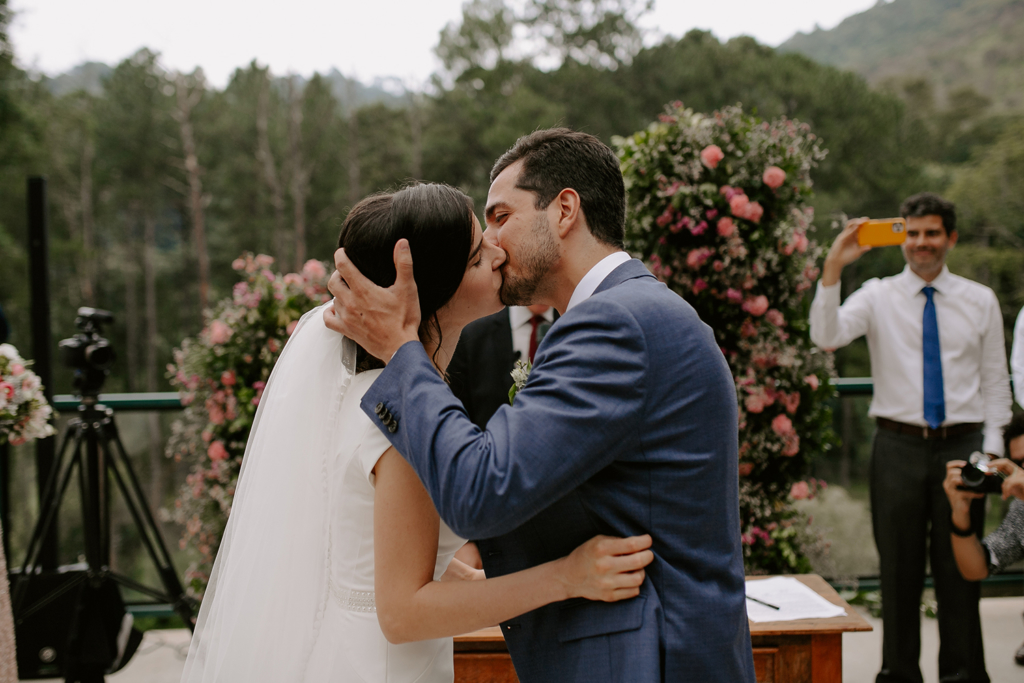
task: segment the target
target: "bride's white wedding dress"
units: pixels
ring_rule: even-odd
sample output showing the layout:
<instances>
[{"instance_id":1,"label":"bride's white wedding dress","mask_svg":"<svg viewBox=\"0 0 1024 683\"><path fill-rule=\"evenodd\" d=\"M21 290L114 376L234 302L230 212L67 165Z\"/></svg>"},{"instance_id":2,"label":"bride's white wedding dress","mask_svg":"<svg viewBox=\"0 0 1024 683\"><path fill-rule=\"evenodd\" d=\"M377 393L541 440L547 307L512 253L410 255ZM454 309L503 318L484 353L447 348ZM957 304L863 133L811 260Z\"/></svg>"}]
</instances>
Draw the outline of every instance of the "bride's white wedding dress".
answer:
<instances>
[{"instance_id":1,"label":"bride's white wedding dress","mask_svg":"<svg viewBox=\"0 0 1024 683\"><path fill-rule=\"evenodd\" d=\"M373 467L390 445L358 404L380 370L354 374L355 345L324 326L321 307L303 316L274 369L254 421L228 523L199 616L182 679L183 683L303 682L316 683L445 683L453 681L452 639L446 638L396 645L386 642L377 620L374 600ZM463 542L441 522L434 577L439 578Z\"/></svg>"}]
</instances>

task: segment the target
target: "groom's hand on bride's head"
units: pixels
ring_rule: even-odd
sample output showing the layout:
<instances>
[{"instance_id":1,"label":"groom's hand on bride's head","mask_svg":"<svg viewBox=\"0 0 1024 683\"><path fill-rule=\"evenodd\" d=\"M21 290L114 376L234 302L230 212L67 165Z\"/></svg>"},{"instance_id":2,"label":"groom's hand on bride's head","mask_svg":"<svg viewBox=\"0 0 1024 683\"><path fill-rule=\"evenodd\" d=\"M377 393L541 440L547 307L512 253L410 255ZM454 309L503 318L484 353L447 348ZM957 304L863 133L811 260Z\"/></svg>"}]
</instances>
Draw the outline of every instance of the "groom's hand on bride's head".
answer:
<instances>
[{"instance_id":1,"label":"groom's hand on bride's head","mask_svg":"<svg viewBox=\"0 0 1024 683\"><path fill-rule=\"evenodd\" d=\"M335 252L336 270L329 281L328 289L334 296L333 306L324 311L324 320L327 327L348 337L364 348L367 352L386 363L403 344L418 339L420 316L417 288L413 276L413 263L407 240L402 239L395 245L394 258L397 276L394 284L388 288L379 287L364 276L345 254L342 248Z\"/></svg>"}]
</instances>

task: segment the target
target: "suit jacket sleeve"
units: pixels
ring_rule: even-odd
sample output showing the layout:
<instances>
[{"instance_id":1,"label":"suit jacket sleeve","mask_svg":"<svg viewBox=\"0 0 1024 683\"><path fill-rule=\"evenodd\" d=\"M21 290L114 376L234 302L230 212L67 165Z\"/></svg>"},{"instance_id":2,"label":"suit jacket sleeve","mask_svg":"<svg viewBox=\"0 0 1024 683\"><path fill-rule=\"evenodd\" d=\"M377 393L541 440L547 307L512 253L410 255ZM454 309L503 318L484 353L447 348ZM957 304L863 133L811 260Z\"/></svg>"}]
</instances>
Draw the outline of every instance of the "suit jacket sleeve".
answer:
<instances>
[{"instance_id":1,"label":"suit jacket sleeve","mask_svg":"<svg viewBox=\"0 0 1024 683\"><path fill-rule=\"evenodd\" d=\"M473 424L432 365L420 344L410 342L401 348L362 399L362 408L418 473L441 516L453 531L466 538L486 538L508 533L611 463L624 440L636 441L643 411L646 346L640 327L624 305L590 299L559 320L543 341L527 384L517 396L514 406L501 406L483 431ZM387 415L394 417L395 432L386 432Z\"/></svg>"}]
</instances>

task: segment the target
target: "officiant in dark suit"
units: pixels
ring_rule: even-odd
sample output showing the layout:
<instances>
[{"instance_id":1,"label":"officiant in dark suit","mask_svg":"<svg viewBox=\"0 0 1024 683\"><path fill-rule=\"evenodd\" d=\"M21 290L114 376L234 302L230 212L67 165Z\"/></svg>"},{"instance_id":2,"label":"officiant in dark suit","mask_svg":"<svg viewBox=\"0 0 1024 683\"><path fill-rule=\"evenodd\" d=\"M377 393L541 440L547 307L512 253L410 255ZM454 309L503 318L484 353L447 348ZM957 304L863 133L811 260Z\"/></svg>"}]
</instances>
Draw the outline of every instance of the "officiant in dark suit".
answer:
<instances>
[{"instance_id":1,"label":"officiant in dark suit","mask_svg":"<svg viewBox=\"0 0 1024 683\"><path fill-rule=\"evenodd\" d=\"M513 381L510 375L516 361L522 359L532 361L541 340L558 316L554 309L545 305L510 306L494 314L473 322L464 328L448 370L451 389L464 405L471 420L482 428L501 405L507 404L509 391Z\"/></svg>"}]
</instances>

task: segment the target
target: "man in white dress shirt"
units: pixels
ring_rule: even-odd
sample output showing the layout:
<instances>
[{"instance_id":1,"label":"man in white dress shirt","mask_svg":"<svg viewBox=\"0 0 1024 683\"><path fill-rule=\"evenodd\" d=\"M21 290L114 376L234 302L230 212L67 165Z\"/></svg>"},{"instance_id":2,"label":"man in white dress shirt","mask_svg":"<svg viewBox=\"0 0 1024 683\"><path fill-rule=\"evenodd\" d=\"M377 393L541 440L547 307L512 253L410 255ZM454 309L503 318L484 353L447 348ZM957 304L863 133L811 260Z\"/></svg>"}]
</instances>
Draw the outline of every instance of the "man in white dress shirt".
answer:
<instances>
[{"instance_id":1,"label":"man in white dress shirt","mask_svg":"<svg viewBox=\"0 0 1024 683\"><path fill-rule=\"evenodd\" d=\"M1018 404L1024 409L1024 308L1022 308L1016 320L1013 338L1010 362L1015 397Z\"/></svg>"},{"instance_id":2,"label":"man in white dress shirt","mask_svg":"<svg viewBox=\"0 0 1024 683\"><path fill-rule=\"evenodd\" d=\"M950 539L951 509L942 487L947 460L965 460L977 449L1000 457L1004 451L1002 429L1011 417L1002 316L992 289L950 273L944 259L957 240L955 207L931 192L908 197L900 209L907 222L907 237L902 249L907 265L899 275L867 281L840 306L840 271L871 248L858 245L857 232L864 219L851 220L835 241L825 261L810 315L810 335L817 346L833 350L866 335L875 390L869 414L876 419L870 478L873 529L879 554L883 609L883 660L877 683L923 681L919 667L920 643L919 607L928 554L937 597L940 638L939 680L989 682L985 669L978 604L981 586L961 578L952 554ZM972 506L972 528L981 535L984 513L983 499Z\"/></svg>"}]
</instances>

